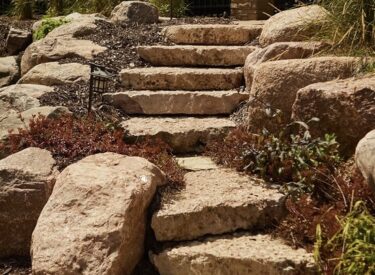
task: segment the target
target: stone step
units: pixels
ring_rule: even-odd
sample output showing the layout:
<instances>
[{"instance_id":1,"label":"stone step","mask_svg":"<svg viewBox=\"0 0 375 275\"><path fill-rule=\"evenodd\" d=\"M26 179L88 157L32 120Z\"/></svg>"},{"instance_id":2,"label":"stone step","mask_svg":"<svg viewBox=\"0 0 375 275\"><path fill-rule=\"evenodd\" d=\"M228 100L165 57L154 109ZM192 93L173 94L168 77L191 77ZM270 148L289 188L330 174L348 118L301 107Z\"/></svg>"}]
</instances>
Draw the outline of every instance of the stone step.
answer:
<instances>
[{"instance_id":1,"label":"stone step","mask_svg":"<svg viewBox=\"0 0 375 275\"><path fill-rule=\"evenodd\" d=\"M178 91L133 91L114 93L104 94L103 99L116 107L121 109L128 114L139 114L158 115L175 114L198 115L209 115L228 114L232 113L239 104L249 98L249 93L241 93L233 90L231 91L204 91L200 92Z\"/></svg>"},{"instance_id":2,"label":"stone step","mask_svg":"<svg viewBox=\"0 0 375 275\"><path fill-rule=\"evenodd\" d=\"M120 73L121 82L124 88L136 90L186 90L190 91L211 90L228 90L240 87L244 82L243 69L218 69L214 68L210 69L200 68L187 68L165 67L153 67L151 68L145 68L123 69Z\"/></svg>"},{"instance_id":3,"label":"stone step","mask_svg":"<svg viewBox=\"0 0 375 275\"><path fill-rule=\"evenodd\" d=\"M237 173L236 171L229 169L219 168L221 169L191 172L185 174L185 181L186 187L178 193L168 195L168 200L162 204L161 208L153 214L151 225L152 228L158 241L174 241L193 240L209 234L216 235L231 232L242 229L249 230L262 229L279 221L285 213L284 204L284 195L275 189L268 188L263 181L253 177Z\"/></svg>"},{"instance_id":4,"label":"stone step","mask_svg":"<svg viewBox=\"0 0 375 275\"><path fill-rule=\"evenodd\" d=\"M153 65L160 66L215 66L220 67L243 66L248 55L254 51L258 47L250 46L190 46L192 45L184 46L179 45L177 46L140 46L137 50L140 57Z\"/></svg>"},{"instance_id":5,"label":"stone step","mask_svg":"<svg viewBox=\"0 0 375 275\"><path fill-rule=\"evenodd\" d=\"M226 118L210 117L135 117L123 122L122 125L128 132L128 140L130 141L141 140L147 138L160 139L169 144L175 153L199 152L207 141L215 137L219 137L223 136L231 129L235 127L234 122Z\"/></svg>"},{"instance_id":6,"label":"stone step","mask_svg":"<svg viewBox=\"0 0 375 275\"><path fill-rule=\"evenodd\" d=\"M206 239L202 241L188 242L165 250L158 254L152 254L149 256L161 275L188 275L193 274L198 275L217 274L258 275L281 275L279 274L298 275L304 274L307 275L318 274L312 254L303 249L295 249L285 244L282 240L273 238L267 235L234 234L211 238Z\"/></svg>"},{"instance_id":7,"label":"stone step","mask_svg":"<svg viewBox=\"0 0 375 275\"><path fill-rule=\"evenodd\" d=\"M252 41L258 37L263 29L263 25L224 25L215 24L211 25L177 25L164 28L162 32L166 37L170 41L177 44L212 45L243 45Z\"/></svg>"}]
</instances>

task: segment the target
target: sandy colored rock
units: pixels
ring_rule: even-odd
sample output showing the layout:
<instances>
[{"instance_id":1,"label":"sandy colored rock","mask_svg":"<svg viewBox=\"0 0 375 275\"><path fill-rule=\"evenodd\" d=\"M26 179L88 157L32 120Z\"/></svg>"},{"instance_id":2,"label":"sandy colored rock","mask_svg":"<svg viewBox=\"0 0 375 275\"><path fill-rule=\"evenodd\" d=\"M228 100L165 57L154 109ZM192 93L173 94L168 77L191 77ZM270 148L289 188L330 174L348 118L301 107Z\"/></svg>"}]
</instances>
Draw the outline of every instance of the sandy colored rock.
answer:
<instances>
[{"instance_id":1,"label":"sandy colored rock","mask_svg":"<svg viewBox=\"0 0 375 275\"><path fill-rule=\"evenodd\" d=\"M246 85L247 90L250 90L252 85L254 72L257 66L262 63L269 61L273 61L289 59L298 59L307 58L312 56L327 47L327 44L320 42L278 42L270 45L264 48L259 48L257 49L247 56L244 68L244 73Z\"/></svg>"},{"instance_id":2,"label":"sandy colored rock","mask_svg":"<svg viewBox=\"0 0 375 275\"><path fill-rule=\"evenodd\" d=\"M24 30L11 27L7 36L6 43L6 48L9 55L15 55L22 51L26 49L26 48L32 41L32 35L31 31L27 30Z\"/></svg>"},{"instance_id":3,"label":"sandy colored rock","mask_svg":"<svg viewBox=\"0 0 375 275\"><path fill-rule=\"evenodd\" d=\"M298 91L296 100L293 106L293 112L292 116L294 120L308 121L311 117L318 117L320 121L317 127L312 127L311 131L314 135L323 136L327 133L335 133L340 144L340 150L351 157L359 140L364 137L367 133L375 128L375 75L365 77L353 78L313 84L301 89Z\"/></svg>"},{"instance_id":4,"label":"sandy colored rock","mask_svg":"<svg viewBox=\"0 0 375 275\"><path fill-rule=\"evenodd\" d=\"M295 275L304 274L309 275L318 273L314 265L313 255L302 249L295 250L278 239L274 239L270 236L266 235L261 235L237 234L233 236L227 236L209 238L202 241L185 243L163 251L159 254L155 254L151 255L151 259L161 275L188 275L192 274L199 275L225 274L226 275L234 274L249 275L278 275L282 274L289 275Z\"/></svg>"},{"instance_id":5,"label":"sandy colored rock","mask_svg":"<svg viewBox=\"0 0 375 275\"><path fill-rule=\"evenodd\" d=\"M159 210L155 212L152 218L151 226L154 231L156 239L159 241L193 240L208 234L212 234L216 235L235 231L241 229L253 230L263 228L276 222L285 214L284 205L284 196L275 189L268 189L263 181L245 175L239 174L235 171L227 169L218 169L205 171L192 172L185 174L185 181L186 187L179 192L168 197L168 201L163 204Z\"/></svg>"},{"instance_id":6,"label":"sandy colored rock","mask_svg":"<svg viewBox=\"0 0 375 275\"><path fill-rule=\"evenodd\" d=\"M159 12L157 8L153 5L144 1L123 1L113 9L110 17L113 22L120 23L128 23L128 22L132 23L149 24L158 23L159 17Z\"/></svg>"},{"instance_id":7,"label":"sandy colored rock","mask_svg":"<svg viewBox=\"0 0 375 275\"><path fill-rule=\"evenodd\" d=\"M0 257L19 256L29 256L31 237L41 211L46 203L52 190L57 171L55 168L56 163L50 152L37 148L29 148L0 160Z\"/></svg>"},{"instance_id":8,"label":"sandy colored rock","mask_svg":"<svg viewBox=\"0 0 375 275\"><path fill-rule=\"evenodd\" d=\"M176 158L178 164L182 169L191 171L212 170L217 169L219 168L211 158L207 157L200 156L197 156L193 157L182 157Z\"/></svg>"},{"instance_id":9,"label":"sandy colored rock","mask_svg":"<svg viewBox=\"0 0 375 275\"><path fill-rule=\"evenodd\" d=\"M54 88L42 85L26 84L17 84L9 86L4 88L0 89L0 116L7 112L11 109L21 112L25 111L28 109L38 107L40 106L39 98L47 93L52 92Z\"/></svg>"},{"instance_id":10,"label":"sandy colored rock","mask_svg":"<svg viewBox=\"0 0 375 275\"><path fill-rule=\"evenodd\" d=\"M375 191L375 130L371 130L363 139L361 139L356 148L355 157L355 161L359 169L364 177L371 188Z\"/></svg>"},{"instance_id":11,"label":"sandy colored rock","mask_svg":"<svg viewBox=\"0 0 375 275\"><path fill-rule=\"evenodd\" d=\"M234 122L226 118L206 117L201 118L189 117L136 117L125 121L121 124L125 129L129 131L129 140L138 140L150 137L154 138L158 138L170 145L175 152L189 152L202 150L202 144L215 137L223 136L231 129L235 127Z\"/></svg>"},{"instance_id":12,"label":"sandy colored rock","mask_svg":"<svg viewBox=\"0 0 375 275\"><path fill-rule=\"evenodd\" d=\"M47 106L42 107L38 107L32 108L22 112L19 112L13 109L10 109L6 112L0 114L0 140L5 138L9 136L9 131L12 131L12 133L17 133L19 129L24 129L29 126L29 122L33 117L41 115L48 118L55 118L65 114L71 114L68 108L60 106L53 107Z\"/></svg>"},{"instance_id":13,"label":"sandy colored rock","mask_svg":"<svg viewBox=\"0 0 375 275\"><path fill-rule=\"evenodd\" d=\"M15 56L10 56L6 57L0 57L0 88L6 86L10 85L18 81L19 75L19 67L17 61L17 57Z\"/></svg>"},{"instance_id":14,"label":"sandy colored rock","mask_svg":"<svg viewBox=\"0 0 375 275\"><path fill-rule=\"evenodd\" d=\"M249 96L248 93L240 93L236 91L211 91L201 92L179 91L131 91L129 92L111 93L105 94L103 98L108 102L128 114L152 114L156 115L171 114L209 115L224 114L229 114L243 101L247 100Z\"/></svg>"},{"instance_id":15,"label":"sandy colored rock","mask_svg":"<svg viewBox=\"0 0 375 275\"><path fill-rule=\"evenodd\" d=\"M257 48L253 46L183 46L177 45L179 46L143 46L136 48L140 57L153 65L162 66L211 66L226 67L244 65L246 57Z\"/></svg>"},{"instance_id":16,"label":"sandy colored rock","mask_svg":"<svg viewBox=\"0 0 375 275\"><path fill-rule=\"evenodd\" d=\"M180 25L170 26L163 29L163 34L172 42L178 44L214 45L243 45L249 43L259 36L262 30L263 26L254 24L244 25Z\"/></svg>"},{"instance_id":17,"label":"sandy colored rock","mask_svg":"<svg viewBox=\"0 0 375 275\"><path fill-rule=\"evenodd\" d=\"M23 84L35 84L51 86L57 85L61 85L73 83L81 81L88 81L90 76L90 68L88 65L84 65L77 63L72 63L60 64L57 62L50 62L46 63L40 64L34 67L20 79L18 83Z\"/></svg>"},{"instance_id":18,"label":"sandy colored rock","mask_svg":"<svg viewBox=\"0 0 375 275\"><path fill-rule=\"evenodd\" d=\"M309 40L316 33L316 29L322 26L322 24L329 16L328 12L322 6L316 5L308 5L305 6L280 12L267 20L260 35L259 42L262 47L278 42L298 41Z\"/></svg>"},{"instance_id":19,"label":"sandy colored rock","mask_svg":"<svg viewBox=\"0 0 375 275\"><path fill-rule=\"evenodd\" d=\"M190 91L211 90L228 90L240 87L243 83L243 73L242 69L220 69L212 68L208 69L198 68L187 68L165 67L153 67L149 68L145 68L125 69L120 72L120 77L123 87L127 89L142 90L186 90Z\"/></svg>"},{"instance_id":20,"label":"sandy colored rock","mask_svg":"<svg viewBox=\"0 0 375 275\"><path fill-rule=\"evenodd\" d=\"M157 167L144 159L111 153L92 155L67 167L58 177L52 194L41 214L32 237L32 268L33 274L78 274L86 275L99 274L103 275L130 274L143 255L145 229L147 209L153 197L157 187L165 183L165 176Z\"/></svg>"},{"instance_id":21,"label":"sandy colored rock","mask_svg":"<svg viewBox=\"0 0 375 275\"><path fill-rule=\"evenodd\" d=\"M267 105L274 109L278 109L282 111L281 117L283 122L289 122L291 117L292 109L298 90L311 84L341 78L347 78L353 75L359 64L359 59L350 57L315 57L317 58L300 59L282 60L262 63L258 65L254 73L254 78L250 94L259 100L253 101L249 108L249 126L254 129L273 128L277 127L274 120L268 118L265 111Z\"/></svg>"}]
</instances>

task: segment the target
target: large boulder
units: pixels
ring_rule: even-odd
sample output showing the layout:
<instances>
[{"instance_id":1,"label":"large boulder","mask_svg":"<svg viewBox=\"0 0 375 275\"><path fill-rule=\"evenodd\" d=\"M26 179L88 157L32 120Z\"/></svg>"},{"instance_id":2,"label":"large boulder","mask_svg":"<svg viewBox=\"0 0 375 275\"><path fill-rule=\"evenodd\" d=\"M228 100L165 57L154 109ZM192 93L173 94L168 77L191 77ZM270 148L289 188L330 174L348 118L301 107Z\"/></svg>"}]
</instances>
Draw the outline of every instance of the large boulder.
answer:
<instances>
[{"instance_id":1,"label":"large boulder","mask_svg":"<svg viewBox=\"0 0 375 275\"><path fill-rule=\"evenodd\" d=\"M30 69L39 64L48 62L57 61L67 58L78 57L88 60L90 60L99 53L104 52L107 48L101 46L89 40L79 39L80 37L94 33L97 29L97 21L107 21L95 14L89 15L83 15L78 13L74 13L60 19L64 20L68 22L54 29L44 38L31 44L26 50L21 61L21 70L22 76L30 70ZM35 25L35 29L39 27L42 21L38 21Z\"/></svg>"},{"instance_id":2,"label":"large boulder","mask_svg":"<svg viewBox=\"0 0 375 275\"><path fill-rule=\"evenodd\" d=\"M328 44L321 42L278 42L268 46L264 48L259 48L248 55L246 59L244 69L244 73L246 84L247 90L250 90L252 84L254 71L258 65L268 61L273 61L291 59L299 59L306 58L310 57L324 49Z\"/></svg>"},{"instance_id":3,"label":"large boulder","mask_svg":"<svg viewBox=\"0 0 375 275\"><path fill-rule=\"evenodd\" d=\"M6 86L16 83L19 77L19 68L16 56L9 56L7 57L1 57L0 60L0 88Z\"/></svg>"},{"instance_id":4,"label":"large boulder","mask_svg":"<svg viewBox=\"0 0 375 275\"><path fill-rule=\"evenodd\" d=\"M34 67L21 78L18 83L21 84L35 84L51 86L56 85L61 85L74 83L82 81L88 81L90 76L90 68L88 65L84 65L77 63L72 63L60 64L57 62L49 62L40 64Z\"/></svg>"},{"instance_id":5,"label":"large boulder","mask_svg":"<svg viewBox=\"0 0 375 275\"><path fill-rule=\"evenodd\" d=\"M153 5L149 3L140 1L123 1L113 9L110 17L113 22L120 23L128 23L126 22L135 23L148 24L157 23L159 18L159 13L157 8Z\"/></svg>"},{"instance_id":6,"label":"large boulder","mask_svg":"<svg viewBox=\"0 0 375 275\"><path fill-rule=\"evenodd\" d=\"M17 256L29 256L31 237L41 211L46 203L53 188L55 178L58 172L55 168L55 161L50 152L37 148L29 148L1 160L0 161L0 257Z\"/></svg>"},{"instance_id":7,"label":"large boulder","mask_svg":"<svg viewBox=\"0 0 375 275\"><path fill-rule=\"evenodd\" d=\"M255 99L251 101L249 109L249 126L255 130L265 127L272 131L278 127L274 119L270 119L266 111L269 107L272 111L277 109L281 111L281 123L288 123L290 120L293 106L298 90L311 84L315 83L328 81L339 78L347 78L353 75L359 64L359 59L350 57L315 57L317 58L300 59L282 60L262 63L256 68L250 94Z\"/></svg>"},{"instance_id":8,"label":"large boulder","mask_svg":"<svg viewBox=\"0 0 375 275\"><path fill-rule=\"evenodd\" d=\"M6 45L7 51L10 55L14 55L26 49L29 44L31 44L32 40L32 35L31 31L14 28L11 28L8 34L6 41Z\"/></svg>"},{"instance_id":9,"label":"large boulder","mask_svg":"<svg viewBox=\"0 0 375 275\"><path fill-rule=\"evenodd\" d=\"M292 118L295 120L307 121L313 117L318 117L320 120L319 127L315 127L311 129L313 134L322 136L326 133L336 133L341 148L344 153L352 154L358 142L366 133L375 128L375 75L365 77L348 79L340 81L336 80L328 82L313 84L299 90L293 108Z\"/></svg>"},{"instance_id":10,"label":"large boulder","mask_svg":"<svg viewBox=\"0 0 375 275\"><path fill-rule=\"evenodd\" d=\"M324 8L318 5L310 5L294 9L283 11L273 16L267 20L259 39L260 44L264 47L276 42L297 41L309 40L311 37L327 18L329 14Z\"/></svg>"},{"instance_id":11,"label":"large boulder","mask_svg":"<svg viewBox=\"0 0 375 275\"><path fill-rule=\"evenodd\" d=\"M66 168L58 177L52 194L39 219L32 238L32 264L33 274L112 274L130 274L143 255L147 209L156 191L156 187L165 183L165 176L158 168L146 160L138 157L130 157L112 153L105 153L88 157Z\"/></svg>"},{"instance_id":12,"label":"large boulder","mask_svg":"<svg viewBox=\"0 0 375 275\"><path fill-rule=\"evenodd\" d=\"M370 131L358 144L356 149L355 158L356 163L358 167L362 174L365 178L370 187L375 191L375 130Z\"/></svg>"}]
</instances>

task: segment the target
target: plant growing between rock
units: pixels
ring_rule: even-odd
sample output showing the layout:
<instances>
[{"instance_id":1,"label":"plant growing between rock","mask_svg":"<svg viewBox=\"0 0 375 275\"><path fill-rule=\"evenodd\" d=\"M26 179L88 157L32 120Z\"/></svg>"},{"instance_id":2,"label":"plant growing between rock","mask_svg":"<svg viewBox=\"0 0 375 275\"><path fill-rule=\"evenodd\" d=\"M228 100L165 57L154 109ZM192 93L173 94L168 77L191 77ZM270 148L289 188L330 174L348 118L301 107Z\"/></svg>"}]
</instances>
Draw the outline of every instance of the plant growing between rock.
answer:
<instances>
[{"instance_id":1,"label":"plant growing between rock","mask_svg":"<svg viewBox=\"0 0 375 275\"><path fill-rule=\"evenodd\" d=\"M45 38L47 35L49 33L56 28L60 26L69 22L68 20L62 19L46 18L48 19L44 19L41 24L37 29L33 35L34 40L39 40Z\"/></svg>"}]
</instances>

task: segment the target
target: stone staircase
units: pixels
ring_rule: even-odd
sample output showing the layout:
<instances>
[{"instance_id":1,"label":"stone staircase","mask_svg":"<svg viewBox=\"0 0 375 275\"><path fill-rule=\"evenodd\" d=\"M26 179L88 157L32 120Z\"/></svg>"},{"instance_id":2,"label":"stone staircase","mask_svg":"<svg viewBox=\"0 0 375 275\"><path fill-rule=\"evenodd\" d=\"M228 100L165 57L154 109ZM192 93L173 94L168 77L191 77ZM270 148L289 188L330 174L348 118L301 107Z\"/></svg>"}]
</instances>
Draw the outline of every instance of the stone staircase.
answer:
<instances>
[{"instance_id":1,"label":"stone staircase","mask_svg":"<svg viewBox=\"0 0 375 275\"><path fill-rule=\"evenodd\" d=\"M168 246L159 253L150 252L150 258L161 275L208 274L243 274L248 275L273 274L313 274L315 270L311 254L303 250L295 250L276 239L257 233L279 222L285 216L284 195L261 180L240 174L230 169L218 168L210 159L199 157L177 159L181 166L189 171L185 176L186 188L174 194L165 194L161 208L153 214L151 225L157 241ZM155 67L145 68L123 69L120 74L123 90L117 93L103 95L104 99L132 116L121 125L128 130L130 139L140 139L148 137L159 138L168 143L176 153L188 153L200 151L210 138L223 135L236 125L228 117L241 102L248 99L248 94L243 92L241 88L244 83L242 68L246 58L255 48L247 45L260 34L261 25L187 25L167 27L163 32L168 39L178 45L166 46L138 47L138 54Z\"/></svg>"}]
</instances>

